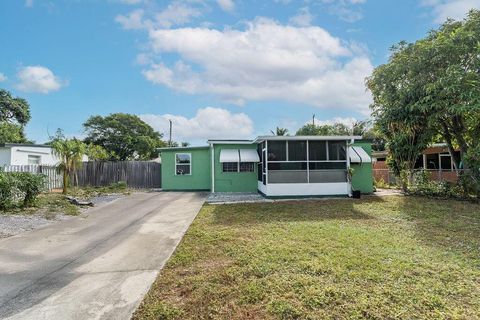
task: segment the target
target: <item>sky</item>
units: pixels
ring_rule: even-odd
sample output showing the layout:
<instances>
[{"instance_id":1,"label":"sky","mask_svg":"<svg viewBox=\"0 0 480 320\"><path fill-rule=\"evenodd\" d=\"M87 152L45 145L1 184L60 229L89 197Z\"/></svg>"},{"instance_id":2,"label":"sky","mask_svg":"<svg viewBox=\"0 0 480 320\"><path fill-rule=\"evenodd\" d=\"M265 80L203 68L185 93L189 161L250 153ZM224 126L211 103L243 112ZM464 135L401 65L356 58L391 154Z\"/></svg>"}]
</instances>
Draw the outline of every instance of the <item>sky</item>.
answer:
<instances>
[{"instance_id":1,"label":"sky","mask_svg":"<svg viewBox=\"0 0 480 320\"><path fill-rule=\"evenodd\" d=\"M69 136L84 137L83 124L91 115L106 115L118 112L136 114L168 139L168 120L173 122L173 141L188 141L193 145L202 145L210 138L229 138L248 139L267 134L277 126L287 128L292 133L315 116L317 124L339 122L346 123L369 118L370 93L365 88L364 81L374 67L387 62L390 47L401 40L414 41L421 38L448 18L463 19L470 8L480 8L480 0L251 0L187 0L181 1L126 0L1 0L0 5L0 87L29 101L33 118L26 128L27 138L43 144L59 127Z\"/></svg>"}]
</instances>

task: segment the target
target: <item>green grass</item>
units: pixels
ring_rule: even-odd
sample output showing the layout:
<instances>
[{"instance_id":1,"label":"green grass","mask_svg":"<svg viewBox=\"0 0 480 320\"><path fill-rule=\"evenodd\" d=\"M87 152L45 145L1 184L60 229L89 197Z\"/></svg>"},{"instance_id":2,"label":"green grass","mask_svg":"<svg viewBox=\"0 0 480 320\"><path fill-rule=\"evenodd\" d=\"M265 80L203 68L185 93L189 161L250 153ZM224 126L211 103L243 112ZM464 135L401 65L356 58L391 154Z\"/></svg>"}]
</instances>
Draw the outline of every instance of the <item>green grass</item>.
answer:
<instances>
[{"instance_id":1,"label":"green grass","mask_svg":"<svg viewBox=\"0 0 480 320\"><path fill-rule=\"evenodd\" d=\"M74 216L78 215L80 211L78 207L72 204L64 198L66 197L61 194L55 193L45 193L39 195L33 207L21 208L23 207L14 208L4 211L0 211L0 214L22 214L26 215L39 214L45 215L46 219L53 219L58 214L70 215Z\"/></svg>"},{"instance_id":2,"label":"green grass","mask_svg":"<svg viewBox=\"0 0 480 320\"><path fill-rule=\"evenodd\" d=\"M480 205L465 202L393 196L381 199L305 201L228 205L205 205L170 260L162 271L133 318L140 319L480 319Z\"/></svg>"}]
</instances>

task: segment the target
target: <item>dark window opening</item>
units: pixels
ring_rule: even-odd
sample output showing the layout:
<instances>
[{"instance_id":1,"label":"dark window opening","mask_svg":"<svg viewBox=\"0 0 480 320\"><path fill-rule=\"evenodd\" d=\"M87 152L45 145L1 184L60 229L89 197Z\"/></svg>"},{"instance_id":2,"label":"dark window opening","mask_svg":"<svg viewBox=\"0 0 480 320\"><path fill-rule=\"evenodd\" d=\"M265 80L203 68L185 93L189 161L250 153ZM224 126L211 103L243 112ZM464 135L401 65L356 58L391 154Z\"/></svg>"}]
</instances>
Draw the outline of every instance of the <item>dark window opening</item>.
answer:
<instances>
[{"instance_id":1,"label":"dark window opening","mask_svg":"<svg viewBox=\"0 0 480 320\"><path fill-rule=\"evenodd\" d=\"M286 141L268 141L268 161L286 161Z\"/></svg>"},{"instance_id":2,"label":"dark window opening","mask_svg":"<svg viewBox=\"0 0 480 320\"><path fill-rule=\"evenodd\" d=\"M310 141L309 144L309 160L312 161L326 161L327 159L327 152L326 141Z\"/></svg>"},{"instance_id":3,"label":"dark window opening","mask_svg":"<svg viewBox=\"0 0 480 320\"><path fill-rule=\"evenodd\" d=\"M329 156L329 160L335 161L346 160L346 142L344 141L329 141L328 144Z\"/></svg>"},{"instance_id":4,"label":"dark window opening","mask_svg":"<svg viewBox=\"0 0 480 320\"><path fill-rule=\"evenodd\" d=\"M225 172L238 172L238 163L236 162L223 162L222 165L222 171Z\"/></svg>"},{"instance_id":5,"label":"dark window opening","mask_svg":"<svg viewBox=\"0 0 480 320\"><path fill-rule=\"evenodd\" d=\"M289 141L288 146L288 160L291 161L305 161L307 160L306 155L307 154L306 149L306 141Z\"/></svg>"},{"instance_id":6,"label":"dark window opening","mask_svg":"<svg viewBox=\"0 0 480 320\"><path fill-rule=\"evenodd\" d=\"M432 170L438 170L439 168L439 155L437 154L428 154L427 156L426 154L427 169Z\"/></svg>"},{"instance_id":7,"label":"dark window opening","mask_svg":"<svg viewBox=\"0 0 480 320\"><path fill-rule=\"evenodd\" d=\"M241 162L240 165L240 172L254 172L254 163L252 162Z\"/></svg>"}]
</instances>

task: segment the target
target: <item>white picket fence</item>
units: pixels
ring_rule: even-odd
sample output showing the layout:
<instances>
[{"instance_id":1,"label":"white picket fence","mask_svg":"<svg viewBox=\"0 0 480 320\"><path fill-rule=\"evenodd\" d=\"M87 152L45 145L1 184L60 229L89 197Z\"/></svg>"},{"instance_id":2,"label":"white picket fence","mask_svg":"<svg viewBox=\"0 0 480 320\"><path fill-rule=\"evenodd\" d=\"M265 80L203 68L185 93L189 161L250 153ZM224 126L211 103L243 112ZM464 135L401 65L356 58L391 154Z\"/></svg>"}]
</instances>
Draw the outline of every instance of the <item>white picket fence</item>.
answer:
<instances>
[{"instance_id":1,"label":"white picket fence","mask_svg":"<svg viewBox=\"0 0 480 320\"><path fill-rule=\"evenodd\" d=\"M2 167L3 171L8 172L28 172L36 174L42 174L46 176L46 187L48 190L57 189L61 189L63 186L63 182L62 175L58 173L55 166L35 165L11 165Z\"/></svg>"}]
</instances>

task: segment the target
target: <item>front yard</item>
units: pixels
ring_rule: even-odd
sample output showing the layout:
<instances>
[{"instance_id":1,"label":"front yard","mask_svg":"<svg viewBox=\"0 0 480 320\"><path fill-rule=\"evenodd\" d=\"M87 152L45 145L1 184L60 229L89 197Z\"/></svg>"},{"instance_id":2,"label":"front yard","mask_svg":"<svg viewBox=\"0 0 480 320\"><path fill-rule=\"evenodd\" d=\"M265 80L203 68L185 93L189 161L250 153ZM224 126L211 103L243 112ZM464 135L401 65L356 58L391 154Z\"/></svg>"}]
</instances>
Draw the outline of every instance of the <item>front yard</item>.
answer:
<instances>
[{"instance_id":1,"label":"front yard","mask_svg":"<svg viewBox=\"0 0 480 320\"><path fill-rule=\"evenodd\" d=\"M391 196L382 198L372 198L356 201L348 200L302 201L250 204L222 205L205 205L137 311L133 319L326 319L354 319L358 318L381 319L414 319L451 318L478 319L480 314L480 205L463 202L420 198Z\"/></svg>"}]
</instances>

